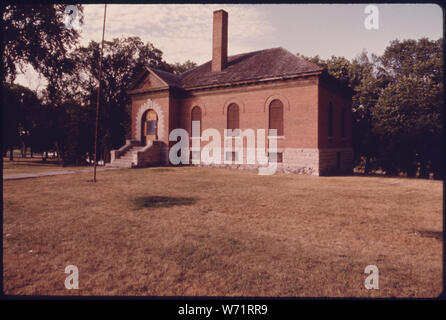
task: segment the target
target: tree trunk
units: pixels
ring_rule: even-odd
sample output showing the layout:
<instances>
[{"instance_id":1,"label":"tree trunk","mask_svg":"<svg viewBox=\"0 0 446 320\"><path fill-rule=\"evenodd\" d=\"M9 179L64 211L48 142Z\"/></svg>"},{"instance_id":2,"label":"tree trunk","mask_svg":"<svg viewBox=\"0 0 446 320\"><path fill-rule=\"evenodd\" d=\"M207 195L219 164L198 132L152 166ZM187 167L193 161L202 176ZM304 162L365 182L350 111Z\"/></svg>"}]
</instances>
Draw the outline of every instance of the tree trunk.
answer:
<instances>
[{"instance_id":1,"label":"tree trunk","mask_svg":"<svg viewBox=\"0 0 446 320\"><path fill-rule=\"evenodd\" d=\"M432 159L431 163L432 165L432 170L434 178L434 179L438 180L442 180L444 177L444 169L443 158L441 154L440 155L438 158Z\"/></svg>"},{"instance_id":2,"label":"tree trunk","mask_svg":"<svg viewBox=\"0 0 446 320\"><path fill-rule=\"evenodd\" d=\"M427 161L425 159L421 159L420 162L420 168L419 177L421 178L425 178L425 179L429 178L429 171L427 167Z\"/></svg>"},{"instance_id":3,"label":"tree trunk","mask_svg":"<svg viewBox=\"0 0 446 320\"><path fill-rule=\"evenodd\" d=\"M369 156L366 156L365 167L364 174L368 175L370 170L370 160Z\"/></svg>"},{"instance_id":4,"label":"tree trunk","mask_svg":"<svg viewBox=\"0 0 446 320\"><path fill-rule=\"evenodd\" d=\"M106 145L104 145L104 149L103 160L104 166L107 161L108 163L108 149Z\"/></svg>"}]
</instances>

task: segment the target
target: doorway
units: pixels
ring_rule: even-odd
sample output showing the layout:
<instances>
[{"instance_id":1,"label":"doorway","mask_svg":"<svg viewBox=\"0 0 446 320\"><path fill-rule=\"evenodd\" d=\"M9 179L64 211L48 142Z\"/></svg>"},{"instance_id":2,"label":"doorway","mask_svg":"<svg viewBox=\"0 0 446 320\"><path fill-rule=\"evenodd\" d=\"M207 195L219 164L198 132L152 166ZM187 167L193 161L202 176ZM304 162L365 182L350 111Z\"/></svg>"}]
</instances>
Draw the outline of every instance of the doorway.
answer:
<instances>
[{"instance_id":1,"label":"doorway","mask_svg":"<svg viewBox=\"0 0 446 320\"><path fill-rule=\"evenodd\" d=\"M142 131L143 131L141 135L142 139L141 143L145 144L146 145L151 141L157 140L158 138L158 131L157 133L158 127L158 118L157 113L153 110L148 110L143 114L142 121L143 125L142 127Z\"/></svg>"}]
</instances>

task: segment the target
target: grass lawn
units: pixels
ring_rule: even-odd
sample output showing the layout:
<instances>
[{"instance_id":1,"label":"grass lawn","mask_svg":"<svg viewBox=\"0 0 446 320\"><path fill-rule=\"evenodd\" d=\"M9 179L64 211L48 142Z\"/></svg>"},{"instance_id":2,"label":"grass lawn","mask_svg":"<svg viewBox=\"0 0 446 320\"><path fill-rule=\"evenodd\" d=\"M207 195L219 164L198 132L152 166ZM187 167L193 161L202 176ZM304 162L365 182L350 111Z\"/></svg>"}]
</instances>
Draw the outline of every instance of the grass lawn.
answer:
<instances>
[{"instance_id":1,"label":"grass lawn","mask_svg":"<svg viewBox=\"0 0 446 320\"><path fill-rule=\"evenodd\" d=\"M89 166L70 166L64 167L58 164L56 159L49 159L45 162L42 161L42 158L15 158L11 161L7 158L3 157L3 174L5 175L9 174L24 173L33 173L53 171L75 171L89 168Z\"/></svg>"},{"instance_id":2,"label":"grass lawn","mask_svg":"<svg viewBox=\"0 0 446 320\"><path fill-rule=\"evenodd\" d=\"M98 172L97 184L89 182L91 175L83 173L23 180L4 181L3 244L3 289L6 294L25 295L126 295L187 296L388 297L433 297L439 295L442 289L442 181L416 179L348 176L344 177L317 177L289 174L260 176L254 171L184 167L129 169ZM376 265L379 269L379 290L367 290L364 286L366 265ZM64 286L66 265L76 265L79 270L79 290L67 290Z\"/></svg>"}]
</instances>

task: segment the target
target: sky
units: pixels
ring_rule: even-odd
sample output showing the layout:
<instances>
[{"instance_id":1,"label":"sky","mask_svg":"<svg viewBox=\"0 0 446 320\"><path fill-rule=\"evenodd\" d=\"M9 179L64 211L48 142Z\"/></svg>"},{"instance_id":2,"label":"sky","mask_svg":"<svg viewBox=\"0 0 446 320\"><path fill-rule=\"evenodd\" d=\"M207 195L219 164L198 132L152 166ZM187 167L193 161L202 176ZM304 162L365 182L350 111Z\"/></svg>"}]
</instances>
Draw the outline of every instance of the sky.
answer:
<instances>
[{"instance_id":1,"label":"sky","mask_svg":"<svg viewBox=\"0 0 446 320\"><path fill-rule=\"evenodd\" d=\"M186 4L108 4L107 9L105 40L122 37L138 36L145 42L149 42L162 51L164 60L170 63L192 61L201 64L211 59L212 49L212 14L214 10L223 9L228 12L229 33L228 38L228 54L230 55L276 47L282 47L293 53L298 53L308 56L318 55L323 58L328 58L333 55L353 59L364 50L369 53L382 54L392 39L418 39L425 36L435 41L442 36L443 24L441 7L434 4L377 4L379 17L377 29L367 30L363 21L371 14L363 12L368 4ZM86 45L92 40L100 42L102 34L102 28L104 5L84 5L84 24L80 27L81 35L80 45ZM31 69L19 76L16 82L36 90L41 90L43 81Z\"/></svg>"}]
</instances>

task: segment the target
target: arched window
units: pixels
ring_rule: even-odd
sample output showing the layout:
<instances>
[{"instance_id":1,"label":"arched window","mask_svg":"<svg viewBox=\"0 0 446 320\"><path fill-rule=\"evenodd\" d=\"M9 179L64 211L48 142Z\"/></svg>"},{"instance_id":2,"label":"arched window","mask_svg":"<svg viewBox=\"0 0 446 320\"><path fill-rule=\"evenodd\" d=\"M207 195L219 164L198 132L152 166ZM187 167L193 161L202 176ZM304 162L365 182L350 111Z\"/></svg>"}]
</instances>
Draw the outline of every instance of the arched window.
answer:
<instances>
[{"instance_id":1,"label":"arched window","mask_svg":"<svg viewBox=\"0 0 446 320\"><path fill-rule=\"evenodd\" d=\"M341 134L344 139L346 136L346 118L345 120L346 115L345 108L342 108L341 113Z\"/></svg>"},{"instance_id":2,"label":"arched window","mask_svg":"<svg viewBox=\"0 0 446 320\"><path fill-rule=\"evenodd\" d=\"M228 106L227 113L227 129L233 129L231 130L240 129L239 114L239 107L236 103L232 103ZM234 162L238 160L238 156L237 152L226 152L226 160ZM232 132L232 134L228 134L228 136L236 136L239 134L237 133Z\"/></svg>"},{"instance_id":3,"label":"arched window","mask_svg":"<svg viewBox=\"0 0 446 320\"><path fill-rule=\"evenodd\" d=\"M241 128L240 127L239 118L239 108L237 104L233 103L231 103L228 108L227 113L227 129L232 129L232 130Z\"/></svg>"},{"instance_id":4,"label":"arched window","mask_svg":"<svg viewBox=\"0 0 446 320\"><path fill-rule=\"evenodd\" d=\"M331 137L333 136L333 107L331 102L329 103L328 118L328 136Z\"/></svg>"},{"instance_id":5,"label":"arched window","mask_svg":"<svg viewBox=\"0 0 446 320\"><path fill-rule=\"evenodd\" d=\"M192 137L199 136L201 136L202 127L201 124L201 111L200 107L196 106L192 109L191 114L191 135ZM192 132L192 123L195 121L199 122L200 126L200 130L197 134L197 132ZM195 136L194 135L195 133Z\"/></svg>"},{"instance_id":6,"label":"arched window","mask_svg":"<svg viewBox=\"0 0 446 320\"><path fill-rule=\"evenodd\" d=\"M277 131L277 135L279 136L283 136L284 134L283 117L283 105L281 101L277 99L275 99L270 103L269 110L269 129L276 129Z\"/></svg>"}]
</instances>

